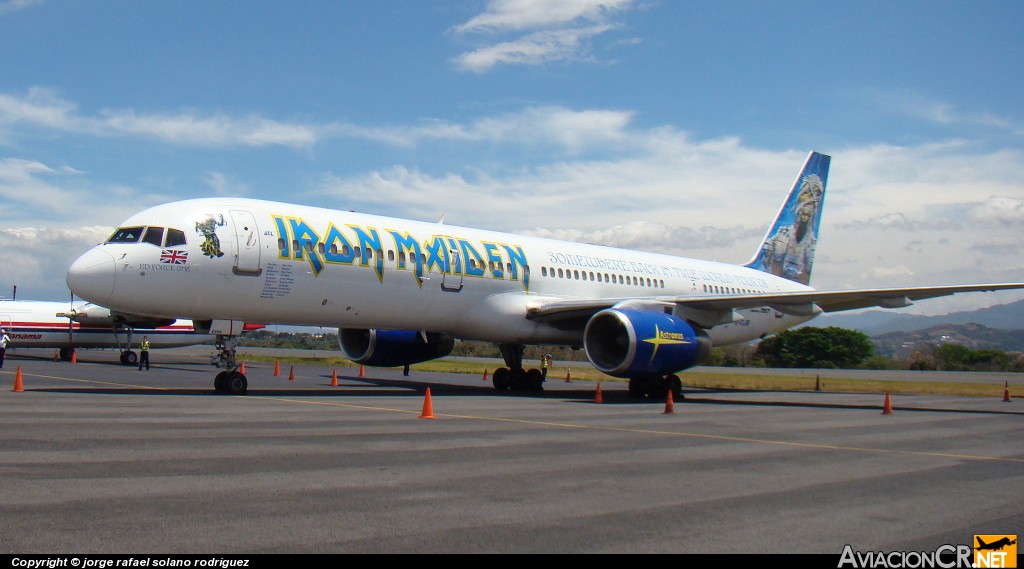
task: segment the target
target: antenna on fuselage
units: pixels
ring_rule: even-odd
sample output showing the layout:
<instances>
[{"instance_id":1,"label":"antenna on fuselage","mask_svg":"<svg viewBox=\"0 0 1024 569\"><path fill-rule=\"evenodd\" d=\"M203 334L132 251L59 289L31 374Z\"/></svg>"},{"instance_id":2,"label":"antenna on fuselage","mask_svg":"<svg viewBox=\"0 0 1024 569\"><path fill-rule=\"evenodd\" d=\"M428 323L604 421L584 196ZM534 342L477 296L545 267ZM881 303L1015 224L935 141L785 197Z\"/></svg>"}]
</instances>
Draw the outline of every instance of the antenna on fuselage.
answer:
<instances>
[{"instance_id":1,"label":"antenna on fuselage","mask_svg":"<svg viewBox=\"0 0 1024 569\"><path fill-rule=\"evenodd\" d=\"M440 225L443 224L445 220L445 213L442 213L440 217L436 223Z\"/></svg>"}]
</instances>

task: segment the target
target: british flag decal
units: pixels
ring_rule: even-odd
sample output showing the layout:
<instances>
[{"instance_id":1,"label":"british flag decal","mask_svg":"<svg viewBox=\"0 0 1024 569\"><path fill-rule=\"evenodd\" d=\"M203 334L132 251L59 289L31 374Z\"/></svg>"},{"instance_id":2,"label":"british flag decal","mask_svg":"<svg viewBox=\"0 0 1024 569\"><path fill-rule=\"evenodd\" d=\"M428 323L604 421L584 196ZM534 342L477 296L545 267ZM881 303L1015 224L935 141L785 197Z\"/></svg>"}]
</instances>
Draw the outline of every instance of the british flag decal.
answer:
<instances>
[{"instance_id":1,"label":"british flag decal","mask_svg":"<svg viewBox=\"0 0 1024 569\"><path fill-rule=\"evenodd\" d=\"M165 249L161 251L160 262L161 263L167 264L182 265L186 264L188 256L188 251L170 250Z\"/></svg>"}]
</instances>

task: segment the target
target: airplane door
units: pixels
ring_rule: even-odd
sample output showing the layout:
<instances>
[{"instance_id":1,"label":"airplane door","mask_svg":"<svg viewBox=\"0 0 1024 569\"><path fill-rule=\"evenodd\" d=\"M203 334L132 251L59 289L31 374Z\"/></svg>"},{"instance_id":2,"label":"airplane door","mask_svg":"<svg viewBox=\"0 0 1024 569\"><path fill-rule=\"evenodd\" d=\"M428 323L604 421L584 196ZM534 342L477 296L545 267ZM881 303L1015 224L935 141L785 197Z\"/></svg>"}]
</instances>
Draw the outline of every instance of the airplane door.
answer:
<instances>
[{"instance_id":1,"label":"airplane door","mask_svg":"<svg viewBox=\"0 0 1024 569\"><path fill-rule=\"evenodd\" d=\"M462 261L459 252L455 249L449 249L449 271L443 275L441 286L442 290L450 292L459 292L464 288L463 280Z\"/></svg>"},{"instance_id":2,"label":"airplane door","mask_svg":"<svg viewBox=\"0 0 1024 569\"><path fill-rule=\"evenodd\" d=\"M234 274L258 276L262 271L260 263L261 259L260 242L258 227L254 216L250 211L238 210L231 210L230 214L234 227L236 239L236 249Z\"/></svg>"}]
</instances>

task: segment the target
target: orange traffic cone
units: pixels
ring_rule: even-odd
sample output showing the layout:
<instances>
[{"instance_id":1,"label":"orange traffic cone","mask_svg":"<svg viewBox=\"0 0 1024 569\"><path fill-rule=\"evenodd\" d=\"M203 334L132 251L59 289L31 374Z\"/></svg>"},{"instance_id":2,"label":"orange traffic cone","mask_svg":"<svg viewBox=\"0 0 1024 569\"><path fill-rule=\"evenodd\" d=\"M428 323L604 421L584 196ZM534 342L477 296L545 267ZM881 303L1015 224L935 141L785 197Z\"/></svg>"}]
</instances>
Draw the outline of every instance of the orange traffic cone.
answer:
<instances>
[{"instance_id":1,"label":"orange traffic cone","mask_svg":"<svg viewBox=\"0 0 1024 569\"><path fill-rule=\"evenodd\" d=\"M289 381L295 381L294 366L291 366L290 368Z\"/></svg>"},{"instance_id":2,"label":"orange traffic cone","mask_svg":"<svg viewBox=\"0 0 1024 569\"><path fill-rule=\"evenodd\" d=\"M280 376L280 367L279 360L275 359L274 375L275 377Z\"/></svg>"},{"instance_id":3,"label":"orange traffic cone","mask_svg":"<svg viewBox=\"0 0 1024 569\"><path fill-rule=\"evenodd\" d=\"M338 382L336 369L332 371L332 376L331 385L332 387L336 387L339 385Z\"/></svg>"},{"instance_id":4,"label":"orange traffic cone","mask_svg":"<svg viewBox=\"0 0 1024 569\"><path fill-rule=\"evenodd\" d=\"M1005 402L1011 402L1011 399L1007 381L1005 384L1003 397L1002 401Z\"/></svg>"},{"instance_id":5,"label":"orange traffic cone","mask_svg":"<svg viewBox=\"0 0 1024 569\"><path fill-rule=\"evenodd\" d=\"M365 373L364 366L360 365L359 372L359 377L365 377Z\"/></svg>"},{"instance_id":6,"label":"orange traffic cone","mask_svg":"<svg viewBox=\"0 0 1024 569\"><path fill-rule=\"evenodd\" d=\"M595 397L594 402L595 404L599 404L603 403L603 397L600 383L598 383L596 389Z\"/></svg>"},{"instance_id":7,"label":"orange traffic cone","mask_svg":"<svg viewBox=\"0 0 1024 569\"><path fill-rule=\"evenodd\" d=\"M73 350L72 352L71 359L71 363L73 364L77 364L77 356L75 352Z\"/></svg>"},{"instance_id":8,"label":"orange traffic cone","mask_svg":"<svg viewBox=\"0 0 1024 569\"><path fill-rule=\"evenodd\" d=\"M882 414L886 415L889 414L893 414L893 410L891 402L890 394L887 392L884 399L883 408Z\"/></svg>"},{"instance_id":9,"label":"orange traffic cone","mask_svg":"<svg viewBox=\"0 0 1024 569\"><path fill-rule=\"evenodd\" d=\"M483 373L482 380L483 381L487 381L488 377L488 372L486 368L485 369Z\"/></svg>"},{"instance_id":10,"label":"orange traffic cone","mask_svg":"<svg viewBox=\"0 0 1024 569\"><path fill-rule=\"evenodd\" d=\"M428 387L426 391L425 397L421 414L419 418L431 419L435 418L433 414L431 396L430 388Z\"/></svg>"},{"instance_id":11,"label":"orange traffic cone","mask_svg":"<svg viewBox=\"0 0 1024 569\"><path fill-rule=\"evenodd\" d=\"M22 371L20 367L17 367L15 379L12 391L15 392L24 392L23 386L23 382Z\"/></svg>"},{"instance_id":12,"label":"orange traffic cone","mask_svg":"<svg viewBox=\"0 0 1024 569\"><path fill-rule=\"evenodd\" d=\"M816 378L815 391L821 391L820 375L816 375Z\"/></svg>"},{"instance_id":13,"label":"orange traffic cone","mask_svg":"<svg viewBox=\"0 0 1024 569\"><path fill-rule=\"evenodd\" d=\"M244 361L242 361L239 368L239 373L240 373L244 375L246 373L245 369L245 365Z\"/></svg>"},{"instance_id":14,"label":"orange traffic cone","mask_svg":"<svg viewBox=\"0 0 1024 569\"><path fill-rule=\"evenodd\" d=\"M59 361L59 351L57 350L55 350L53 354L53 360L54 362Z\"/></svg>"},{"instance_id":15,"label":"orange traffic cone","mask_svg":"<svg viewBox=\"0 0 1024 569\"><path fill-rule=\"evenodd\" d=\"M674 405L672 392L670 389L667 394L665 409L664 408L663 414L674 414Z\"/></svg>"},{"instance_id":16,"label":"orange traffic cone","mask_svg":"<svg viewBox=\"0 0 1024 569\"><path fill-rule=\"evenodd\" d=\"M571 370L568 370L567 373L565 380L566 383L570 383L571 381Z\"/></svg>"}]
</instances>

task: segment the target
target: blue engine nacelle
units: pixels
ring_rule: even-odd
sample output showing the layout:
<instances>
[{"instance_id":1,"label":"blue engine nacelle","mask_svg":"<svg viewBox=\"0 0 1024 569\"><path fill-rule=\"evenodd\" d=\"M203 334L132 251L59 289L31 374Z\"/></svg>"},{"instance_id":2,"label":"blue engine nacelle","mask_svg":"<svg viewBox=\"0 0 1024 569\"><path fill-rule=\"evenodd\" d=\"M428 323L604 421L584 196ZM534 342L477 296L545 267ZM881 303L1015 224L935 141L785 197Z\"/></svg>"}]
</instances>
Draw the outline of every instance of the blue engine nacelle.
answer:
<instances>
[{"instance_id":1,"label":"blue engine nacelle","mask_svg":"<svg viewBox=\"0 0 1024 569\"><path fill-rule=\"evenodd\" d=\"M339 330L339 342L341 350L347 358L358 364L380 367L402 366L431 360L449 355L454 347L454 338L440 333L426 333L426 343L418 331L406 330L343 329Z\"/></svg>"},{"instance_id":2,"label":"blue engine nacelle","mask_svg":"<svg viewBox=\"0 0 1024 569\"><path fill-rule=\"evenodd\" d=\"M698 365L710 356L711 342L704 330L696 330L685 321L670 314L641 310L611 308L597 313L589 320L584 333L584 347L589 360L599 371L616 377L637 378L661 377Z\"/></svg>"}]
</instances>

